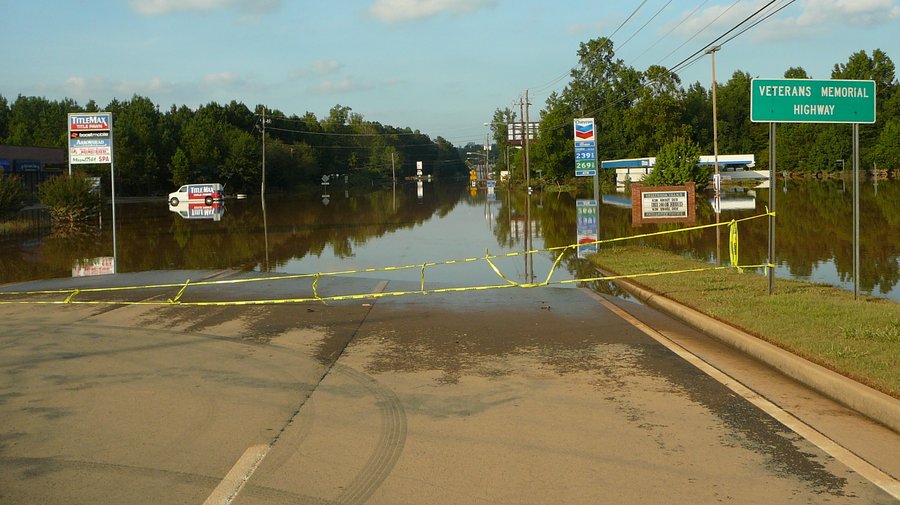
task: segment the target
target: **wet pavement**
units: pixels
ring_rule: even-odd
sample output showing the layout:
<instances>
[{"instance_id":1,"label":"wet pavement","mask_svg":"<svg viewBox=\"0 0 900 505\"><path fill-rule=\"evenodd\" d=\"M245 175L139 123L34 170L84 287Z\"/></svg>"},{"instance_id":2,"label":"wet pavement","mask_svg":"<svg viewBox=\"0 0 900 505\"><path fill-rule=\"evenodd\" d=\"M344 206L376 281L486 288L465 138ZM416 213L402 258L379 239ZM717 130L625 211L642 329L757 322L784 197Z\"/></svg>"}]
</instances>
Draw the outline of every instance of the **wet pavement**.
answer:
<instances>
[{"instance_id":1,"label":"wet pavement","mask_svg":"<svg viewBox=\"0 0 900 505\"><path fill-rule=\"evenodd\" d=\"M407 296L323 303L228 306L86 305L0 305L3 328L0 338L0 503L233 503L237 504L362 503L897 503L889 494L685 361L580 289L539 288ZM890 460L900 438L804 392L829 430L854 432L850 437L878 440L887 456L874 449L872 461ZM277 298L309 294L309 282L271 282L234 287L200 286L187 289L182 301ZM250 274L202 272L168 272L28 284L31 289L78 283L98 285L155 283L201 277L235 278ZM416 284L349 277L325 282L318 289L358 293L416 289ZM687 334L688 330L645 307L630 307L653 326ZM140 293L141 300L166 300L179 290L161 288ZM112 292L80 295L84 300L135 295ZM784 384L781 395L795 397L796 384ZM759 381L779 382L772 373Z\"/></svg>"}]
</instances>

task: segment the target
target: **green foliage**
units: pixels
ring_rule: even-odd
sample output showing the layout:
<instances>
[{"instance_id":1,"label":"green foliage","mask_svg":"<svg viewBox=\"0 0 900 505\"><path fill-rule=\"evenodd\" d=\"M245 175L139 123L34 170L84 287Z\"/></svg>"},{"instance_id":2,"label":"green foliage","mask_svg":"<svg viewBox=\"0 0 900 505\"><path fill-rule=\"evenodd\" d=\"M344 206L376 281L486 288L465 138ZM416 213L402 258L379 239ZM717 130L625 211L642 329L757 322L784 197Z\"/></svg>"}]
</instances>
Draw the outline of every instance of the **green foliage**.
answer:
<instances>
[{"instance_id":1,"label":"green foliage","mask_svg":"<svg viewBox=\"0 0 900 505\"><path fill-rule=\"evenodd\" d=\"M100 196L92 191L91 182L84 176L75 175L71 176L61 175L49 179L39 186L39 198L42 205L47 208L53 222L74 222L83 220L93 216L99 211L100 203Z\"/></svg>"},{"instance_id":2,"label":"green foliage","mask_svg":"<svg viewBox=\"0 0 900 505\"><path fill-rule=\"evenodd\" d=\"M13 211L19 210L25 202L26 194L20 178L14 175L4 175L0 174L0 215Z\"/></svg>"},{"instance_id":3,"label":"green foliage","mask_svg":"<svg viewBox=\"0 0 900 505\"><path fill-rule=\"evenodd\" d=\"M390 177L393 151L398 178L415 174L415 161L423 161L429 174L453 177L465 173L465 167L454 147L441 138L434 139L408 128L400 129L366 120L347 106L337 105L320 121L311 111L300 117L258 106L255 111L236 101L223 105L212 102L194 110L182 105L163 112L147 98L136 95L129 100L114 100L103 108L90 100L83 108L71 100L51 101L44 98L20 96L11 104L0 95L0 143L28 146L64 147L66 143L67 113L106 110L113 113L117 188L122 196L165 194L175 185L200 181L217 181L226 183L230 191L251 193L259 190L262 171L261 117L264 111L267 119L266 141L273 184L267 184L267 191L286 191L320 183L322 174L346 173L350 170L369 179ZM99 174L106 167L85 165L86 172Z\"/></svg>"},{"instance_id":4,"label":"green foliage","mask_svg":"<svg viewBox=\"0 0 900 505\"><path fill-rule=\"evenodd\" d=\"M571 178L574 164L571 126L573 118L594 117L598 134L598 159L603 160L650 156L673 137L685 137L696 143L703 154L713 154L713 123L712 90L695 83L684 89L678 76L662 67L652 66L643 71L631 68L615 57L612 41L603 36L578 45L578 64L570 71L570 81L563 91L549 95L540 114L532 114L541 117L540 138L531 145L531 167L542 170L546 178L558 180ZM846 63L835 64L832 78L876 80L878 123L861 127L860 143L863 168L869 168L877 163L880 168L900 169L895 160L900 159L900 148L895 140L896 124L891 121L900 118L900 85L897 81L893 62L883 51L876 49L870 57L864 50L852 54ZM768 129L766 124L750 122L750 73L736 70L729 80L716 86L719 150L723 154L755 154L759 169L768 168ZM837 159L851 159L850 131L841 125L783 124L778 127L778 162L781 169L813 173L838 170ZM784 77L801 79L810 77L803 67L795 66L785 70Z\"/></svg>"},{"instance_id":5,"label":"green foliage","mask_svg":"<svg viewBox=\"0 0 900 505\"><path fill-rule=\"evenodd\" d=\"M887 122L879 138L874 151L874 161L880 169L900 169L900 117L896 117Z\"/></svg>"},{"instance_id":6,"label":"green foliage","mask_svg":"<svg viewBox=\"0 0 900 505\"><path fill-rule=\"evenodd\" d=\"M652 186L682 185L688 182L696 182L700 188L708 183L712 169L708 166L699 166L700 147L689 139L681 137L675 139L662 147L657 155L655 169L643 180L644 184Z\"/></svg>"}]
</instances>

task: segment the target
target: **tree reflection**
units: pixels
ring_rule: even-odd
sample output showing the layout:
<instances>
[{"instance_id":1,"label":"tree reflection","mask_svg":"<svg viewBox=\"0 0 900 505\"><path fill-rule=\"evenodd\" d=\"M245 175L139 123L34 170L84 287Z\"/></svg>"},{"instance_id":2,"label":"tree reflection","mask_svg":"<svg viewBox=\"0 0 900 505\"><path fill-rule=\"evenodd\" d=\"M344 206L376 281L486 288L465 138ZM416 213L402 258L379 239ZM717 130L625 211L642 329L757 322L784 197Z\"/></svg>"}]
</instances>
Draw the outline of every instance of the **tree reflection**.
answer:
<instances>
[{"instance_id":1,"label":"tree reflection","mask_svg":"<svg viewBox=\"0 0 900 505\"><path fill-rule=\"evenodd\" d=\"M526 222L538 248L565 247L577 241L575 196L564 192L527 195L522 191L498 188L495 198L489 200L482 188L472 196L463 182L427 183L421 200L414 185L367 189L334 190L328 206L323 204L320 191L267 198L265 212L259 199L228 201L221 221L188 219L169 211L165 202L126 203L117 205L119 273L165 269L236 269L278 271L290 261L310 256L320 257L330 249L336 258L351 258L364 253L367 242L441 218L454 219L453 212L460 205L483 206L489 223L466 222L466 226L490 226L496 244L483 244L484 248L526 251ZM841 180L787 181L787 192L778 195L776 235L776 260L794 276L809 277L821 266L832 262L840 280L852 281L852 195L841 191ZM0 283L68 276L76 261L112 255L110 209L106 206L102 219L70 236L56 232L4 239L0 244L4 260L0 264ZM871 184L861 186L861 289L889 294L900 282L900 180L879 180L877 197ZM639 239L638 243L665 249L713 263L716 259L716 232L710 229ZM622 237L684 227L680 225L649 225L631 227L631 209L603 204L599 214L599 239ZM741 264L758 264L767 261L768 221L763 218L739 224ZM765 213L769 189L736 188L733 195L745 201L755 198L754 208L722 211L721 223ZM566 251L561 266L577 278L596 276L591 263L578 259L574 248ZM698 224L714 223L717 218L707 198L698 195ZM722 227L720 248L727 254L727 229ZM560 252L541 252L551 263ZM530 213L526 215L526 198L531 198Z\"/></svg>"}]
</instances>

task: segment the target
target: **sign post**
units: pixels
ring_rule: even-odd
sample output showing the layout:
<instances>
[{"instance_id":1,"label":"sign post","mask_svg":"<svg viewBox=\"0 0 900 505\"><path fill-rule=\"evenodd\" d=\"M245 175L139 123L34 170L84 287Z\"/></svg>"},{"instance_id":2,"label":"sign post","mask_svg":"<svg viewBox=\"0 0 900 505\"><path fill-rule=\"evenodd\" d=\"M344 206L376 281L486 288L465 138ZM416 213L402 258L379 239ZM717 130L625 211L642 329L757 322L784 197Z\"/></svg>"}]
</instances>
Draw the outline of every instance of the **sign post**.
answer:
<instances>
[{"instance_id":1,"label":"sign post","mask_svg":"<svg viewBox=\"0 0 900 505\"><path fill-rule=\"evenodd\" d=\"M111 173L112 229L113 251L113 273L117 273L116 209L115 192L115 177L113 157L113 144L112 113L106 112L99 112L95 113L68 113L68 131L69 143L68 162L69 176L72 177L72 164L109 164Z\"/></svg>"},{"instance_id":2,"label":"sign post","mask_svg":"<svg viewBox=\"0 0 900 505\"><path fill-rule=\"evenodd\" d=\"M593 176L593 187L596 217L599 217L599 201L600 203L596 138L594 118L576 118L574 121L574 141L576 172L576 177L585 176Z\"/></svg>"},{"instance_id":3,"label":"sign post","mask_svg":"<svg viewBox=\"0 0 900 505\"><path fill-rule=\"evenodd\" d=\"M859 160L858 129L860 123L876 123L876 82L869 80L761 79L751 79L751 122L770 122L770 146L769 150L770 164L770 212L775 212L775 123L849 123L853 125L853 198L854 202L853 219L853 261L854 299L858 299L859 283L859 210L858 206L859 190ZM774 216L769 217L769 265L774 264ZM769 266L768 271L769 279L769 293L773 293L774 277L774 266Z\"/></svg>"}]
</instances>

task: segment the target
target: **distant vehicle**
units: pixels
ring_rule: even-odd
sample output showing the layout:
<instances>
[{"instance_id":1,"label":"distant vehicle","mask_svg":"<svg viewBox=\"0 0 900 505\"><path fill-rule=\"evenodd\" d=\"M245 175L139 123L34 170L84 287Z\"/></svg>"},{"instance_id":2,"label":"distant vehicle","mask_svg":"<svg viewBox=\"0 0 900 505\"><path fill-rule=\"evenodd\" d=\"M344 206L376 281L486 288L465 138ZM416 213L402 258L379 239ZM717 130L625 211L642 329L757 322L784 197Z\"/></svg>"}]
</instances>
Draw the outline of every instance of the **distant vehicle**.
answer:
<instances>
[{"instance_id":1,"label":"distant vehicle","mask_svg":"<svg viewBox=\"0 0 900 505\"><path fill-rule=\"evenodd\" d=\"M168 195L170 206L178 206L179 202L190 202L195 203L202 202L206 205L211 205L215 202L221 202L224 198L224 188L222 184L216 183L203 183L199 184L189 184L181 186L176 192L173 192Z\"/></svg>"}]
</instances>

